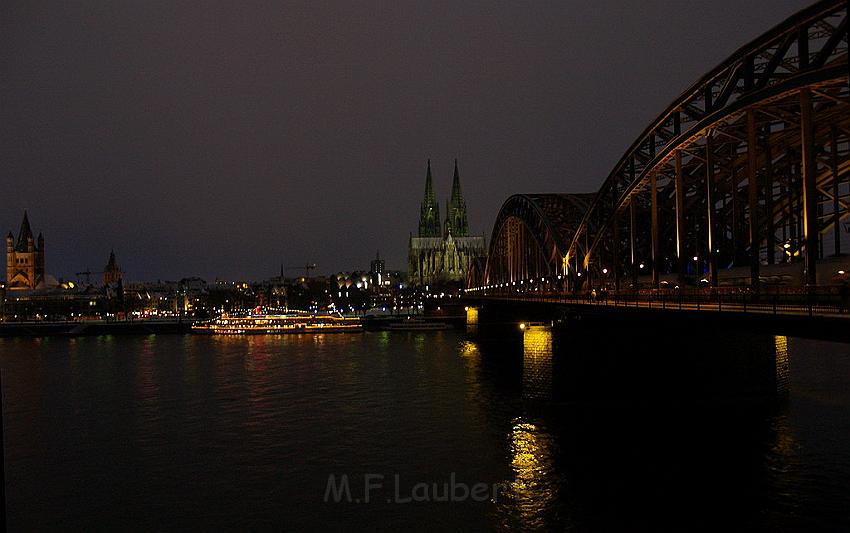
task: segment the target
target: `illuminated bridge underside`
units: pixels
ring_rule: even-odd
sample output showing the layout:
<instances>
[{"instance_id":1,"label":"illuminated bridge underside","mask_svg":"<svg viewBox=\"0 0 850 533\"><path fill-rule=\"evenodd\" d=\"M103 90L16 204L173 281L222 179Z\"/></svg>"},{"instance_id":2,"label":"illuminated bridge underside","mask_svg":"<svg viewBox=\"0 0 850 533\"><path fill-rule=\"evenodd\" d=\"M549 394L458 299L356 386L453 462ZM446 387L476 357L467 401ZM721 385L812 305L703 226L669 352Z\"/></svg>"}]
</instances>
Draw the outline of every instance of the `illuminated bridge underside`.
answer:
<instances>
[{"instance_id":1,"label":"illuminated bridge underside","mask_svg":"<svg viewBox=\"0 0 850 533\"><path fill-rule=\"evenodd\" d=\"M479 287L539 276L563 275L572 289L602 280L619 288L624 280L633 287L647 277L654 286L671 275L681 283L694 279L717 285L719 269L741 268L749 283L757 288L765 266L801 261L799 283L822 284L830 273L817 274L817 262L828 255L841 254L841 227L850 212L850 92L848 88L848 2L829 0L811 6L747 45L690 87L651 123L625 153L577 219L585 195L529 195L512 197L505 203L494 227L490 258Z\"/></svg>"},{"instance_id":2,"label":"illuminated bridge underside","mask_svg":"<svg viewBox=\"0 0 850 533\"><path fill-rule=\"evenodd\" d=\"M502 206L494 227L484 277L490 283L505 283L542 275L553 276L563 271L563 259L567 252L570 240L595 195L591 194L532 194L511 196ZM476 286L483 280L471 280L471 286Z\"/></svg>"}]
</instances>

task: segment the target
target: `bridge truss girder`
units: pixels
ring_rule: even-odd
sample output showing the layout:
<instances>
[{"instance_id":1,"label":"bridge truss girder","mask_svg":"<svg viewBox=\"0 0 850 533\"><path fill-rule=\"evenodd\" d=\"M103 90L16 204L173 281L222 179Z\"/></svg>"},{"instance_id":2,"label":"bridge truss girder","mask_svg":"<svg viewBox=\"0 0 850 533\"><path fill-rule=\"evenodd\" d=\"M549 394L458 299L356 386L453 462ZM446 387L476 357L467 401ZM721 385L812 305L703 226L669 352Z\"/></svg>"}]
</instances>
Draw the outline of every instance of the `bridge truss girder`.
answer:
<instances>
[{"instance_id":1,"label":"bridge truss girder","mask_svg":"<svg viewBox=\"0 0 850 533\"><path fill-rule=\"evenodd\" d=\"M850 120L847 53L848 3L832 0L816 4L747 45L685 92L642 134L610 174L572 235L564 260L573 287L586 280L605 276L618 287L624 279L636 284L638 275L650 271L655 286L663 275L675 274L680 282L690 273L716 284L718 267L749 265L751 286L758 287L761 265L803 259L806 284L816 284L817 261L826 249L840 254L840 225L850 212Z\"/></svg>"},{"instance_id":2,"label":"bridge truss girder","mask_svg":"<svg viewBox=\"0 0 850 533\"><path fill-rule=\"evenodd\" d=\"M593 194L522 194L512 196L503 204L494 226L486 265L481 279L469 280L469 286L514 284L526 279L562 275L565 271L564 257L567 251L568 241L593 198Z\"/></svg>"}]
</instances>

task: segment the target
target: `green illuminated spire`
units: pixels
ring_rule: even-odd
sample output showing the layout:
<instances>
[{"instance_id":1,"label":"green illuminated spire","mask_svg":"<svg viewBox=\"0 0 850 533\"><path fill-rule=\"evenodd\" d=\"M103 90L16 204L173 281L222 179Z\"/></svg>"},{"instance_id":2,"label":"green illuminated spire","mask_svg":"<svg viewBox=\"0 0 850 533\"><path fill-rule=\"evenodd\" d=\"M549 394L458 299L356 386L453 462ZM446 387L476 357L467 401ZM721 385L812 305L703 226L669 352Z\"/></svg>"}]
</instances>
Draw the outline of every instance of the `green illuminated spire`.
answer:
<instances>
[{"instance_id":1,"label":"green illuminated spire","mask_svg":"<svg viewBox=\"0 0 850 533\"><path fill-rule=\"evenodd\" d=\"M451 198L448 204L446 223L446 235L450 232L456 237L463 237L468 236L469 232L466 209L466 205L461 190L459 176L457 159L455 159L453 181Z\"/></svg>"},{"instance_id":2,"label":"green illuminated spire","mask_svg":"<svg viewBox=\"0 0 850 533\"><path fill-rule=\"evenodd\" d=\"M433 187L430 160L429 158L427 165L426 181L424 198L421 207L420 214L419 231L418 235L421 237L439 237L441 233L439 206L435 198Z\"/></svg>"}]
</instances>

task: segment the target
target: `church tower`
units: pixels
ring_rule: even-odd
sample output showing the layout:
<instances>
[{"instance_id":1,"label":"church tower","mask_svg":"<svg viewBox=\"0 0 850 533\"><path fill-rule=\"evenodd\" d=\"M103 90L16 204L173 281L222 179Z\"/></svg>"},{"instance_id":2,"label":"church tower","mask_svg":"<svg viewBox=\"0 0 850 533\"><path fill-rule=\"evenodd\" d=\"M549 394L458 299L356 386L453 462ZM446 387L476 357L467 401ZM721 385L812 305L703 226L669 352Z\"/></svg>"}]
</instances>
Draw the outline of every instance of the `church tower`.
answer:
<instances>
[{"instance_id":1,"label":"church tower","mask_svg":"<svg viewBox=\"0 0 850 533\"><path fill-rule=\"evenodd\" d=\"M418 237L441 237L441 226L439 210L439 205L435 197L433 189L430 159L427 164L427 169L425 191L424 199L421 205Z\"/></svg>"},{"instance_id":2,"label":"church tower","mask_svg":"<svg viewBox=\"0 0 850 533\"><path fill-rule=\"evenodd\" d=\"M114 251L111 251L107 264L104 269L103 273L104 285L113 285L118 283L123 278L123 274L118 265L115 256Z\"/></svg>"},{"instance_id":3,"label":"church tower","mask_svg":"<svg viewBox=\"0 0 850 533\"><path fill-rule=\"evenodd\" d=\"M43 284L45 273L44 248L44 239L41 233L35 241L29 222L26 210L24 215L16 242L11 232L6 236L7 252L7 266L6 279L7 289L34 289Z\"/></svg>"},{"instance_id":4,"label":"church tower","mask_svg":"<svg viewBox=\"0 0 850 533\"><path fill-rule=\"evenodd\" d=\"M445 232L446 236L450 234L456 237L465 237L469 235L466 207L465 201L462 195L460 184L457 159L455 159L454 173L451 197L448 203L447 210L447 216L445 224Z\"/></svg>"}]
</instances>

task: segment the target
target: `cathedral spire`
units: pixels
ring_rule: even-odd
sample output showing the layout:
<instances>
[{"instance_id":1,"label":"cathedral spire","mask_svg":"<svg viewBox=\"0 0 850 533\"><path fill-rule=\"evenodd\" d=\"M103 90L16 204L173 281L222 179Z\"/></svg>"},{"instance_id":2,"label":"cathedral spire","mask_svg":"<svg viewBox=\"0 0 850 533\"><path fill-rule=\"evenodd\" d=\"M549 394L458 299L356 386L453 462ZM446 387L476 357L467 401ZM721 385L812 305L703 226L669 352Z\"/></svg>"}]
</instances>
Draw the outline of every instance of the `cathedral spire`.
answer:
<instances>
[{"instance_id":1,"label":"cathedral spire","mask_svg":"<svg viewBox=\"0 0 850 533\"><path fill-rule=\"evenodd\" d=\"M456 237L463 237L468 236L468 225L465 200L464 199L461 190L457 159L455 159L454 171L451 198L448 204L448 209L446 221L446 234L450 231Z\"/></svg>"},{"instance_id":2,"label":"cathedral spire","mask_svg":"<svg viewBox=\"0 0 850 533\"><path fill-rule=\"evenodd\" d=\"M27 211L25 210L22 222L19 231L16 249L17 251L24 252L30 251L28 248L28 243L34 239L28 217Z\"/></svg>"},{"instance_id":3,"label":"cathedral spire","mask_svg":"<svg viewBox=\"0 0 850 533\"><path fill-rule=\"evenodd\" d=\"M428 158L424 199L421 205L420 213L419 232L419 237L439 237L441 234L441 226L439 210L439 206L436 200L433 188L433 183L430 162Z\"/></svg>"},{"instance_id":4,"label":"cathedral spire","mask_svg":"<svg viewBox=\"0 0 850 533\"><path fill-rule=\"evenodd\" d=\"M458 162L456 158L454 161L454 169L452 191L452 202L462 201L462 195L460 185L458 167Z\"/></svg>"},{"instance_id":5,"label":"cathedral spire","mask_svg":"<svg viewBox=\"0 0 850 533\"><path fill-rule=\"evenodd\" d=\"M431 166L430 159L427 159L427 167L426 180L424 200L426 203L435 201L435 197L433 189Z\"/></svg>"}]
</instances>

